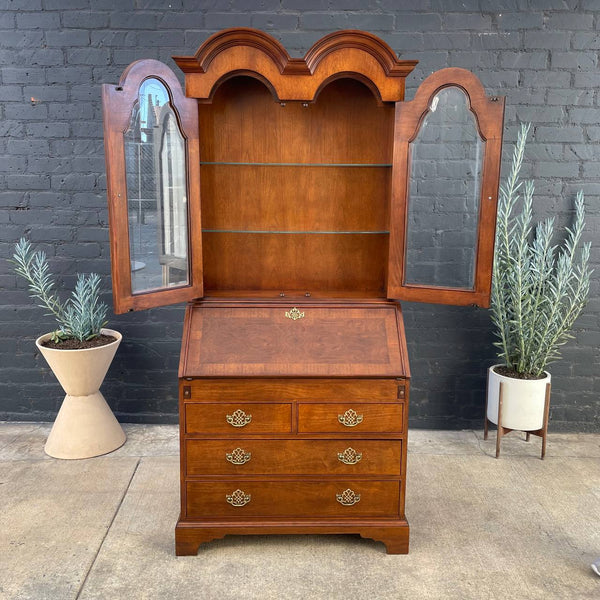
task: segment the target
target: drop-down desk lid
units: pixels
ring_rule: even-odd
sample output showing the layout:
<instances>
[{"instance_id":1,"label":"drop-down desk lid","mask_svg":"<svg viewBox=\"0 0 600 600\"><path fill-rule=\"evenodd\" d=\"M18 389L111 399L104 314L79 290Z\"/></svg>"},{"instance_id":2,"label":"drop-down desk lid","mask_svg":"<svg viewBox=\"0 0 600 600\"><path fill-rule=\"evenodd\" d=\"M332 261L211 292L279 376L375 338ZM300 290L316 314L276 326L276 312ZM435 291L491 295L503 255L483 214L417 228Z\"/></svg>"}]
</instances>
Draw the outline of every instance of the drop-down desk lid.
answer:
<instances>
[{"instance_id":1,"label":"drop-down desk lid","mask_svg":"<svg viewBox=\"0 0 600 600\"><path fill-rule=\"evenodd\" d=\"M402 316L399 305L393 302L353 303L312 303L222 302L208 301L189 305L186 315L179 377L386 377L403 378L409 376L409 372Z\"/></svg>"}]
</instances>

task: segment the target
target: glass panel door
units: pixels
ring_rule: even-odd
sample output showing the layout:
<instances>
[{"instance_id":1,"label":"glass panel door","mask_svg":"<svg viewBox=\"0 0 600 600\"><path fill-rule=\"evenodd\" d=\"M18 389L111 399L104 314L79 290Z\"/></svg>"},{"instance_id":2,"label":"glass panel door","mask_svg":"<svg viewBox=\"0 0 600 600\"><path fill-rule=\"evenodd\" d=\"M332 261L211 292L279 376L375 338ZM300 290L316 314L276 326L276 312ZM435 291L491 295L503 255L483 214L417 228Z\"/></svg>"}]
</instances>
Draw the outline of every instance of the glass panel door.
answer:
<instances>
[{"instance_id":1,"label":"glass panel door","mask_svg":"<svg viewBox=\"0 0 600 600\"><path fill-rule=\"evenodd\" d=\"M421 85L413 101L397 104L391 216L391 231L388 287L388 297L435 303L488 305L489 301L503 122L503 99L486 97L482 86L473 74L461 69L445 69L432 75Z\"/></svg>"},{"instance_id":2,"label":"glass panel door","mask_svg":"<svg viewBox=\"0 0 600 600\"><path fill-rule=\"evenodd\" d=\"M202 295L198 153L197 105L195 100L185 98L177 80L169 69L156 61L138 61L126 71L119 86L104 86L105 131L111 228L111 253L113 265L113 287L116 312L162 305L192 299ZM197 228L198 236L189 235Z\"/></svg>"},{"instance_id":3,"label":"glass panel door","mask_svg":"<svg viewBox=\"0 0 600 600\"><path fill-rule=\"evenodd\" d=\"M129 239L132 293L140 293L163 288L187 285L189 280L187 253L188 240L185 141L179 129L166 87L156 78L148 78L140 86L138 100L132 111L130 125L124 135L128 209Z\"/></svg>"},{"instance_id":4,"label":"glass panel door","mask_svg":"<svg viewBox=\"0 0 600 600\"><path fill-rule=\"evenodd\" d=\"M449 287L470 290L474 287L483 155L485 142L478 133L475 119L469 108L467 97L461 87L449 86L439 91L430 102L429 110L414 141L410 145L410 155L408 193L408 220L406 232L406 262L404 284Z\"/></svg>"}]
</instances>

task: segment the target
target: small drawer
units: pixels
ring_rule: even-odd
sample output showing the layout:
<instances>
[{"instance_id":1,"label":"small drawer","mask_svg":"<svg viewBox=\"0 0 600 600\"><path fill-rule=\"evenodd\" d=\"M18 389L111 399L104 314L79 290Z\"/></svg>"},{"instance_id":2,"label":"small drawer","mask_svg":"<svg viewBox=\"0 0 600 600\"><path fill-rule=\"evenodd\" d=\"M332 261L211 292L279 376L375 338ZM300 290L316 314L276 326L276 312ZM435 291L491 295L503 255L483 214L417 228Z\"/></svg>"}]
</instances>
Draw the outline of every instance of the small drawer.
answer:
<instances>
[{"instance_id":1,"label":"small drawer","mask_svg":"<svg viewBox=\"0 0 600 600\"><path fill-rule=\"evenodd\" d=\"M299 404L298 411L298 433L365 433L369 432L380 433L402 433L404 429L404 403L331 403L325 404L315 403Z\"/></svg>"},{"instance_id":2,"label":"small drawer","mask_svg":"<svg viewBox=\"0 0 600 600\"><path fill-rule=\"evenodd\" d=\"M277 481L231 480L226 482L218 481L187 481L186 486L187 518L206 519L228 517L246 518L251 517L308 517L312 518L329 517L395 517L399 516L400 480L375 481L363 480L315 481Z\"/></svg>"},{"instance_id":3,"label":"small drawer","mask_svg":"<svg viewBox=\"0 0 600 600\"><path fill-rule=\"evenodd\" d=\"M257 403L188 403L185 406L185 432L189 434L234 434L243 435L257 433L291 433L291 404L283 403L262 404Z\"/></svg>"},{"instance_id":4,"label":"small drawer","mask_svg":"<svg viewBox=\"0 0 600 600\"><path fill-rule=\"evenodd\" d=\"M190 439L185 441L186 476L199 477L206 475L355 475L399 476L401 471L402 440L368 440L360 439L320 440L316 439L310 440L285 439L281 440L263 440L247 438L234 440Z\"/></svg>"}]
</instances>

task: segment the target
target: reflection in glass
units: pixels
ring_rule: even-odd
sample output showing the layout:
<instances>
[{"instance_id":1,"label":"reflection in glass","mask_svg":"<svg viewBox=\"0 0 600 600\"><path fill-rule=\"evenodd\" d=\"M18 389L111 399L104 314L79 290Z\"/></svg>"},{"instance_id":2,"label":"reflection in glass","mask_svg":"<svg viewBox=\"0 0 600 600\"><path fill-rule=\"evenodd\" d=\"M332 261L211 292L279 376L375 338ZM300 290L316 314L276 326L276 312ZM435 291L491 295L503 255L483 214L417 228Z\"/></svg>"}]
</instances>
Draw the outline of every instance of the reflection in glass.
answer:
<instances>
[{"instance_id":1,"label":"reflection in glass","mask_svg":"<svg viewBox=\"0 0 600 600\"><path fill-rule=\"evenodd\" d=\"M474 282L484 142L479 135L474 116L469 107L465 93L459 87L446 87L434 96L416 139L410 145L410 172L409 177L405 283L441 287L473 289Z\"/></svg>"},{"instance_id":2,"label":"reflection in glass","mask_svg":"<svg viewBox=\"0 0 600 600\"><path fill-rule=\"evenodd\" d=\"M140 87L138 100L132 112L129 128L124 135L127 187L132 293L141 292L185 285L189 282L188 264L187 201L185 142L179 128L175 114L170 104L167 90L161 82L155 79L146 79Z\"/></svg>"}]
</instances>

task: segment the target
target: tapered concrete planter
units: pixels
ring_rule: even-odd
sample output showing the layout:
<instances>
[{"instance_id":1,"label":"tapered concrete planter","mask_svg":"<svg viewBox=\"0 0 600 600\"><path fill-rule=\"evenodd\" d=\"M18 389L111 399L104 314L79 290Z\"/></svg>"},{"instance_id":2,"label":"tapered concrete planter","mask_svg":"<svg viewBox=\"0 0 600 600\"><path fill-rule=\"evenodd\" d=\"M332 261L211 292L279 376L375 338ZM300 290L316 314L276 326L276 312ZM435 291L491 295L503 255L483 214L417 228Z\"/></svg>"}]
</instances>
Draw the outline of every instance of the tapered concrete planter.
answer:
<instances>
[{"instance_id":1,"label":"tapered concrete planter","mask_svg":"<svg viewBox=\"0 0 600 600\"><path fill-rule=\"evenodd\" d=\"M494 369L498 364L489 368L487 407L487 419L498 426L498 416L500 383L503 384L501 424L504 428L523 431L534 431L541 430L544 426L547 386L551 380L550 374L546 372L546 376L542 379L532 380L516 379L497 374Z\"/></svg>"},{"instance_id":2,"label":"tapered concrete planter","mask_svg":"<svg viewBox=\"0 0 600 600\"><path fill-rule=\"evenodd\" d=\"M45 446L45 452L52 457L64 459L81 459L102 455L117 449L125 443L126 436L99 389L123 336L119 332L108 329L102 329L102 333L117 338L114 342L100 347L78 350L63 350L48 348L41 344L49 338L51 334L45 334L36 340L36 344L66 393L66 395Z\"/></svg>"}]
</instances>

